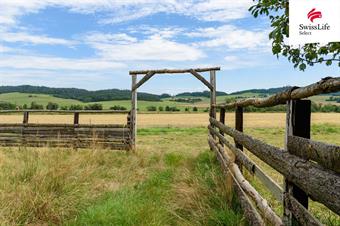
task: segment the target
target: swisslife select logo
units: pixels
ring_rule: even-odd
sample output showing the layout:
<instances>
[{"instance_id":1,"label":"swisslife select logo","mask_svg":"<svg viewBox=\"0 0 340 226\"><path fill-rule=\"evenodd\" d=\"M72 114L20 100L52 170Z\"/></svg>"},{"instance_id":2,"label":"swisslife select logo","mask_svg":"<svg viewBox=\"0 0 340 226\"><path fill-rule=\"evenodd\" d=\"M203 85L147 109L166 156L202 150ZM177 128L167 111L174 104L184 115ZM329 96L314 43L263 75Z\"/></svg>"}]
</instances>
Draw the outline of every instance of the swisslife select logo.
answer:
<instances>
[{"instance_id":1,"label":"swisslife select logo","mask_svg":"<svg viewBox=\"0 0 340 226\"><path fill-rule=\"evenodd\" d=\"M309 43L317 43L340 42L340 0L289 0L289 43L292 45L297 45Z\"/></svg>"},{"instance_id":2,"label":"swisslife select logo","mask_svg":"<svg viewBox=\"0 0 340 226\"><path fill-rule=\"evenodd\" d=\"M329 24L328 23L324 23L320 24L321 23L314 24L314 20L317 19L321 19L322 17L322 12L320 11L316 11L316 9L314 8L308 12L307 17L313 24L300 24L299 27L300 32L298 33L301 35L312 35L313 31L318 30L329 30L331 29Z\"/></svg>"},{"instance_id":3,"label":"swisslife select logo","mask_svg":"<svg viewBox=\"0 0 340 226\"><path fill-rule=\"evenodd\" d=\"M322 18L322 14L321 11L316 11L316 10L314 7L312 10L308 12L307 16L310 21L313 22L314 22L314 19L321 18Z\"/></svg>"}]
</instances>

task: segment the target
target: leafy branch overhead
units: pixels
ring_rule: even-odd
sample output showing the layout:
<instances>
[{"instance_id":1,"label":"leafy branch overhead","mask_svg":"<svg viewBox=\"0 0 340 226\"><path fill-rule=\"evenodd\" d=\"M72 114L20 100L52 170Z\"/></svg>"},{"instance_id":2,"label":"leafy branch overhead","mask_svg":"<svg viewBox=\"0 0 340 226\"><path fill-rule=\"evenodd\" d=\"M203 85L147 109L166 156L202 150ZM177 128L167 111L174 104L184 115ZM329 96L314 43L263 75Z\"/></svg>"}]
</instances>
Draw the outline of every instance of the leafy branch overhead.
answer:
<instances>
[{"instance_id":1,"label":"leafy branch overhead","mask_svg":"<svg viewBox=\"0 0 340 226\"><path fill-rule=\"evenodd\" d=\"M288 58L289 61L294 64L294 67L304 71L307 66L312 66L315 64L322 64L324 63L329 66L336 62L339 68L340 66L340 42L335 42L322 45L319 43L308 44L302 45L297 48L295 48L287 44L286 41L289 36L289 19L288 15L289 11L289 4L287 0L254 0L257 4L252 6L249 10L256 19L260 14L270 18L272 30L269 35L269 38L272 42L272 53L277 56L281 55Z\"/></svg>"}]
</instances>

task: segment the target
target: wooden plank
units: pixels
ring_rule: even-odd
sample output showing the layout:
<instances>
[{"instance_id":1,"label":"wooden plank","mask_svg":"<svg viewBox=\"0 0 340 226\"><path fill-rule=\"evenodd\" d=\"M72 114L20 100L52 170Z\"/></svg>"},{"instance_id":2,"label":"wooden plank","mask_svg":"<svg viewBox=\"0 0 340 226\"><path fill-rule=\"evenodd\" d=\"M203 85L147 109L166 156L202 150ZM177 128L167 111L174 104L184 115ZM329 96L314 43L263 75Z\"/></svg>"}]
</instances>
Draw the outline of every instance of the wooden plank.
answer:
<instances>
[{"instance_id":1,"label":"wooden plank","mask_svg":"<svg viewBox=\"0 0 340 226\"><path fill-rule=\"evenodd\" d=\"M135 150L136 148L137 130L137 90L135 90L131 92L131 126L130 130L131 136L131 146L132 150ZM132 76L132 90L135 85L136 85L137 80L137 76L138 75L134 74Z\"/></svg>"},{"instance_id":2,"label":"wooden plank","mask_svg":"<svg viewBox=\"0 0 340 226\"><path fill-rule=\"evenodd\" d=\"M216 119L216 106L215 108L216 102L216 71L210 71L210 83L212 87L212 88L210 96L210 117L212 117Z\"/></svg>"},{"instance_id":3,"label":"wooden plank","mask_svg":"<svg viewBox=\"0 0 340 226\"><path fill-rule=\"evenodd\" d=\"M233 145L224 137L216 131L213 127L209 126L208 125L209 130L219 138L220 142L222 142L229 149L233 152L236 157L236 160L241 163L251 174L253 174L260 179L260 180L272 194L278 201L282 201L283 199L283 191L281 187L273 180L258 166L241 150L237 148Z\"/></svg>"},{"instance_id":4,"label":"wooden plank","mask_svg":"<svg viewBox=\"0 0 340 226\"><path fill-rule=\"evenodd\" d=\"M147 81L155 75L155 72L148 72L137 84L132 87L132 92L136 90Z\"/></svg>"},{"instance_id":5,"label":"wooden plank","mask_svg":"<svg viewBox=\"0 0 340 226\"><path fill-rule=\"evenodd\" d=\"M129 74L133 76L133 75L142 74L146 74L150 72L154 72L156 74L167 74L184 73L190 73L192 69L193 70L197 72L217 71L221 70L220 69L220 67L212 67L210 68L204 68L186 69L168 69L150 70L146 70L134 71L130 71Z\"/></svg>"},{"instance_id":6,"label":"wooden plank","mask_svg":"<svg viewBox=\"0 0 340 226\"><path fill-rule=\"evenodd\" d=\"M127 110L77 110L73 111L67 110L2 110L1 109L0 114L19 113L27 112L32 113L40 113L49 114L53 113L68 114L80 113L89 114L126 114L130 112Z\"/></svg>"},{"instance_id":7,"label":"wooden plank","mask_svg":"<svg viewBox=\"0 0 340 226\"><path fill-rule=\"evenodd\" d=\"M340 146L333 145L315 141L308 139L296 136L288 136L287 147L291 153L302 158L307 160L311 160L315 161L324 167L328 169L333 170L338 173L340 173Z\"/></svg>"},{"instance_id":8,"label":"wooden plank","mask_svg":"<svg viewBox=\"0 0 340 226\"><path fill-rule=\"evenodd\" d=\"M293 135L303 137L309 139L310 137L311 113L311 100L291 100L287 102L286 125L285 147L285 151L289 152L289 153L293 154L288 147L288 137ZM285 178L285 192L291 195L307 209L308 209L308 196L299 186L295 184L287 178ZM297 220L289 209L284 200L283 204L284 206L284 215L285 221L289 224L295 224L293 225L299 224Z\"/></svg>"},{"instance_id":9,"label":"wooden plank","mask_svg":"<svg viewBox=\"0 0 340 226\"><path fill-rule=\"evenodd\" d=\"M284 198L285 202L288 206L294 216L302 226L321 226L324 224L322 224L300 203L292 196L288 194L285 194Z\"/></svg>"},{"instance_id":10,"label":"wooden plank","mask_svg":"<svg viewBox=\"0 0 340 226\"><path fill-rule=\"evenodd\" d=\"M336 92L340 91L340 77L331 78L333 77L328 77L323 79L318 82L305 87L294 87L288 90L276 94L267 98L251 98L238 101L231 103L218 105L218 107L225 108L235 108L236 106L247 107L245 106L265 107L269 107L284 104L289 100L308 98L308 97L320 94L324 94L329 93Z\"/></svg>"},{"instance_id":11,"label":"wooden plank","mask_svg":"<svg viewBox=\"0 0 340 226\"><path fill-rule=\"evenodd\" d=\"M312 162L304 160L281 149L265 143L257 139L253 138L225 125L222 124L213 118L210 118L210 123L216 126L235 139L256 156L282 174L288 179L305 191L313 200L320 202L336 213L340 215L340 175L332 171L323 168Z\"/></svg>"},{"instance_id":12,"label":"wooden plank","mask_svg":"<svg viewBox=\"0 0 340 226\"><path fill-rule=\"evenodd\" d=\"M203 83L205 85L210 89L208 90L213 90L213 87L204 77L194 70L191 70L190 73Z\"/></svg>"},{"instance_id":13,"label":"wooden plank","mask_svg":"<svg viewBox=\"0 0 340 226\"><path fill-rule=\"evenodd\" d=\"M227 165L227 164L221 154L217 149L213 142L208 142L211 149L215 151L218 159L225 174L229 173L232 177L233 181L233 185L234 189L236 192L238 200L240 203L242 209L247 220L250 225L262 226L265 225L263 220L251 201L242 189L240 185L232 174Z\"/></svg>"},{"instance_id":14,"label":"wooden plank","mask_svg":"<svg viewBox=\"0 0 340 226\"><path fill-rule=\"evenodd\" d=\"M220 122L223 124L225 124L225 118L226 112L224 108L220 109ZM223 137L224 135L223 131L219 130L219 134ZM222 141L220 141L220 144L223 146L224 145Z\"/></svg>"},{"instance_id":15,"label":"wooden plank","mask_svg":"<svg viewBox=\"0 0 340 226\"><path fill-rule=\"evenodd\" d=\"M243 132L243 108L238 106L235 111L235 129L238 131ZM235 147L242 151L243 151L243 146L235 140ZM240 162L236 162L240 169L242 172L242 164Z\"/></svg>"},{"instance_id":16,"label":"wooden plank","mask_svg":"<svg viewBox=\"0 0 340 226\"><path fill-rule=\"evenodd\" d=\"M250 196L265 218L270 224L274 225L279 226L283 225L281 220L270 207L267 202L252 186L243 176L242 173L237 165L231 161L228 157L224 152L223 147L216 143L213 137L209 135L209 143L212 148L216 153L221 154L222 157L225 161L225 163L228 168L234 177L241 187L246 193L249 197Z\"/></svg>"},{"instance_id":17,"label":"wooden plank","mask_svg":"<svg viewBox=\"0 0 340 226\"><path fill-rule=\"evenodd\" d=\"M73 124L53 124L43 123L45 124L39 123L35 124L31 123L25 124L25 125L21 123L1 123L0 126L0 130L4 128L9 128L7 127L13 128L11 127L18 128L24 128L22 127L28 128L32 127L33 128L37 127L48 128L54 127L59 128L128 128L126 125L122 124L83 124L76 126Z\"/></svg>"},{"instance_id":18,"label":"wooden plank","mask_svg":"<svg viewBox=\"0 0 340 226\"><path fill-rule=\"evenodd\" d=\"M74 125L79 125L79 112L75 112L74 115Z\"/></svg>"},{"instance_id":19,"label":"wooden plank","mask_svg":"<svg viewBox=\"0 0 340 226\"><path fill-rule=\"evenodd\" d=\"M23 124L27 124L29 120L29 112L25 111L23 115Z\"/></svg>"}]
</instances>

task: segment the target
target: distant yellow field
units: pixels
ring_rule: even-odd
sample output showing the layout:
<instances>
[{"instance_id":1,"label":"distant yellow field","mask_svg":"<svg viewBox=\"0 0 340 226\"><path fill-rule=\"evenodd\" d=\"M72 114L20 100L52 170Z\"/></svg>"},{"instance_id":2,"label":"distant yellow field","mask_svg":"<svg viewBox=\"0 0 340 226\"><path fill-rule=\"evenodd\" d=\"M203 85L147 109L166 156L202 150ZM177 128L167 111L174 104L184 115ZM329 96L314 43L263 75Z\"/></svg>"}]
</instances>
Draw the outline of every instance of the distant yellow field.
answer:
<instances>
[{"instance_id":1,"label":"distant yellow field","mask_svg":"<svg viewBox=\"0 0 340 226\"><path fill-rule=\"evenodd\" d=\"M208 126L208 113L194 113L190 114L138 114L138 127L165 127L170 126L187 127ZM284 127L285 123L285 113L244 113L244 127ZM125 124L127 116L125 114L115 115L106 114L104 115L80 115L80 123L87 124L106 124L110 123L117 124ZM73 115L45 115L31 114L29 122L32 123L57 123L64 124L73 123ZM340 113L312 113L312 123L315 124L327 123L335 125L340 125ZM22 115L0 115L0 123L18 123L22 122ZM229 112L226 116L226 124L234 125L234 114Z\"/></svg>"}]
</instances>

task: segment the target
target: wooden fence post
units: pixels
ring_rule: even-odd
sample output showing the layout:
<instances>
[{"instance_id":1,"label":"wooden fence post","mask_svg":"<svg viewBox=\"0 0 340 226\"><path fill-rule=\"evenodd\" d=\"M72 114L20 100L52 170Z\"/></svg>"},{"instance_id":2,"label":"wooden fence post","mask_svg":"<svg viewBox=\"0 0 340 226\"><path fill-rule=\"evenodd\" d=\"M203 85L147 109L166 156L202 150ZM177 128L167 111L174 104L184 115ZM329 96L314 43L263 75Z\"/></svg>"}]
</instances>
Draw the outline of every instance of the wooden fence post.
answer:
<instances>
[{"instance_id":1,"label":"wooden fence post","mask_svg":"<svg viewBox=\"0 0 340 226\"><path fill-rule=\"evenodd\" d=\"M214 71L210 71L210 83L213 89L211 91L211 96L210 94L211 99L210 104L210 117L216 119L216 71L212 70Z\"/></svg>"},{"instance_id":2,"label":"wooden fence post","mask_svg":"<svg viewBox=\"0 0 340 226\"><path fill-rule=\"evenodd\" d=\"M241 132L243 132L243 107L237 106L235 110L235 129ZM243 151L243 146L235 141L235 147ZM239 167L242 173L242 164L240 162L236 161L236 163Z\"/></svg>"},{"instance_id":3,"label":"wooden fence post","mask_svg":"<svg viewBox=\"0 0 340 226\"><path fill-rule=\"evenodd\" d=\"M225 115L226 111L225 108L221 108L220 111L220 122L224 124L225 124ZM220 133L223 137L224 135L223 131L221 131L220 129ZM220 143L223 147L224 145L224 144L220 139Z\"/></svg>"},{"instance_id":4,"label":"wooden fence post","mask_svg":"<svg viewBox=\"0 0 340 226\"><path fill-rule=\"evenodd\" d=\"M74 125L79 125L79 112L75 112L74 115Z\"/></svg>"},{"instance_id":5,"label":"wooden fence post","mask_svg":"<svg viewBox=\"0 0 340 226\"><path fill-rule=\"evenodd\" d=\"M286 151L290 152L287 145L288 136L297 136L305 138L310 139L311 114L311 100L291 100L287 102L286 124L285 149ZM301 204L308 210L308 195L302 190L297 186L285 179L285 192L292 196ZM283 202L284 208L284 221L286 225L299 225L298 221L294 217L288 207L284 200Z\"/></svg>"},{"instance_id":6,"label":"wooden fence post","mask_svg":"<svg viewBox=\"0 0 340 226\"><path fill-rule=\"evenodd\" d=\"M210 92L210 117L216 119L216 71L212 70L211 72L210 70L210 84L212 87L211 91ZM214 139L217 137L213 134L211 134ZM211 126L213 126L212 124Z\"/></svg>"},{"instance_id":7,"label":"wooden fence post","mask_svg":"<svg viewBox=\"0 0 340 226\"><path fill-rule=\"evenodd\" d=\"M132 81L131 96L132 94L131 101L131 137L132 149L135 150L136 148L137 127L137 89L134 89L137 83L137 76L136 74L132 74Z\"/></svg>"},{"instance_id":8,"label":"wooden fence post","mask_svg":"<svg viewBox=\"0 0 340 226\"><path fill-rule=\"evenodd\" d=\"M29 112L25 111L23 117L23 124L27 124L29 120Z\"/></svg>"}]
</instances>

